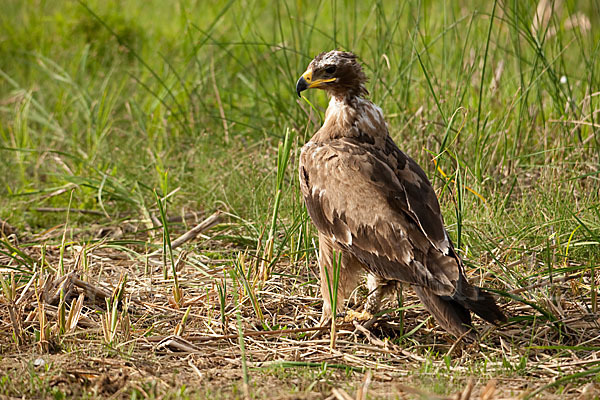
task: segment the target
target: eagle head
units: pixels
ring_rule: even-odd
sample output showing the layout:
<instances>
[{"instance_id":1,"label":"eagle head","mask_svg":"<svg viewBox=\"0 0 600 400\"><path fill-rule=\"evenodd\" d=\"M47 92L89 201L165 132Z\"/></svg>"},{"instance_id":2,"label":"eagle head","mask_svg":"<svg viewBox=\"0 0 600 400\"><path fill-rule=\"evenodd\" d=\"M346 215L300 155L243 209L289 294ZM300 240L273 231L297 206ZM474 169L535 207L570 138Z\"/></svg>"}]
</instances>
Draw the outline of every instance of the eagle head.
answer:
<instances>
[{"instance_id":1,"label":"eagle head","mask_svg":"<svg viewBox=\"0 0 600 400\"><path fill-rule=\"evenodd\" d=\"M335 50L321 53L312 60L307 69L297 82L296 89L298 97L303 90L314 88L324 89L331 95L337 97L360 96L369 94L365 87L367 79L362 69L362 67L357 61L357 56L350 52L346 52Z\"/></svg>"}]
</instances>

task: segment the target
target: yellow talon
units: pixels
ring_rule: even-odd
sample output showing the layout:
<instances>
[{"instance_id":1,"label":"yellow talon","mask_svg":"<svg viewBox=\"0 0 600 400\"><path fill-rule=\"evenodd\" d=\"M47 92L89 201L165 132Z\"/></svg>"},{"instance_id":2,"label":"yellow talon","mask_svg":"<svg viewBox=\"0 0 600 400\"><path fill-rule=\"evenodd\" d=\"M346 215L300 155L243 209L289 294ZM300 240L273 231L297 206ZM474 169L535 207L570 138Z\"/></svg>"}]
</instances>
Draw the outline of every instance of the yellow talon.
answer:
<instances>
[{"instance_id":1,"label":"yellow talon","mask_svg":"<svg viewBox=\"0 0 600 400\"><path fill-rule=\"evenodd\" d=\"M344 322L350 322L354 320L363 321L367 321L374 317L373 316L373 315L365 310L361 312L357 312L353 310L348 310L345 317L344 318Z\"/></svg>"}]
</instances>

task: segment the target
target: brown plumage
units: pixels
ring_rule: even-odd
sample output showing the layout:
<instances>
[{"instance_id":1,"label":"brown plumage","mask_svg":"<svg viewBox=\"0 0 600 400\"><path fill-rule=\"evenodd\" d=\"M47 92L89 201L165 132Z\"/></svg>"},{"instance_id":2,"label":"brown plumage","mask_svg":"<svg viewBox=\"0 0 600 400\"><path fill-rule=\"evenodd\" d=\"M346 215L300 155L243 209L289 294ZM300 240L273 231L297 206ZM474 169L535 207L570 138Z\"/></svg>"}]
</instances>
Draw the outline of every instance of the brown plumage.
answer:
<instances>
[{"instance_id":1,"label":"brown plumage","mask_svg":"<svg viewBox=\"0 0 600 400\"><path fill-rule=\"evenodd\" d=\"M331 314L326 274L332 275L332 259L334 252L343 254L338 293L338 308L357 283L363 269L368 273L367 282L370 292L365 308L370 313L376 312L383 294L398 282L405 282L411 285L426 308L443 328L457 336L465 334L472 338L470 310L491 323L506 321L506 317L496 304L493 296L468 282L464 274L463 265L447 234L435 192L422 168L398 148L389 135L381 109L365 98L368 93L365 87L366 77L354 54L348 52L332 51L316 56L297 83L297 93L310 88L326 89L331 98L323 126L301 150L299 174L301 188L309 214L319 233L321 290L324 301L323 320Z\"/></svg>"}]
</instances>

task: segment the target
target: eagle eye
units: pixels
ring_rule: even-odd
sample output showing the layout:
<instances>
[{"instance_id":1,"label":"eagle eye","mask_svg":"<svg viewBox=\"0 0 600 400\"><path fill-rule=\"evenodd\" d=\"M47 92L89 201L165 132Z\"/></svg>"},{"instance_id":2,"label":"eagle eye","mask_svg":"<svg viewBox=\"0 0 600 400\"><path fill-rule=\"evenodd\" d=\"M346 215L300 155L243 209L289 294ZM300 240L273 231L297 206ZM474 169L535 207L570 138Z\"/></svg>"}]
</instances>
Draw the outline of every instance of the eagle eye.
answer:
<instances>
[{"instance_id":1,"label":"eagle eye","mask_svg":"<svg viewBox=\"0 0 600 400\"><path fill-rule=\"evenodd\" d=\"M326 73L331 74L335 73L336 69L336 66L334 65L332 65L327 67L326 66L325 71Z\"/></svg>"}]
</instances>

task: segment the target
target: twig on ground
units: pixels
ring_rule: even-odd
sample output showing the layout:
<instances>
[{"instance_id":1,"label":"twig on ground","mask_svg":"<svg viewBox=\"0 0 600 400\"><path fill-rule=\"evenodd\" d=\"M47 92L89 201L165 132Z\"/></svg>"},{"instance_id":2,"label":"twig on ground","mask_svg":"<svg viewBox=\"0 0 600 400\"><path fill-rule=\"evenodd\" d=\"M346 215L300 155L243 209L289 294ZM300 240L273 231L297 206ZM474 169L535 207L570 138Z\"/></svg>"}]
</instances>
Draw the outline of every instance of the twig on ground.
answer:
<instances>
[{"instance_id":1,"label":"twig on ground","mask_svg":"<svg viewBox=\"0 0 600 400\"><path fill-rule=\"evenodd\" d=\"M174 335L171 335L164 338L157 344L156 349L159 350L168 349L174 351L178 351L192 353L201 351L201 349L182 337Z\"/></svg>"},{"instance_id":2,"label":"twig on ground","mask_svg":"<svg viewBox=\"0 0 600 400\"><path fill-rule=\"evenodd\" d=\"M249 337L278 335L301 333L314 331L329 330L330 326L319 326L313 327L302 328L260 331L246 331L242 334ZM204 342L218 340L223 340L236 339L240 335L236 334L219 335L211 336L191 336L186 339L191 342ZM171 336L151 336L144 339L152 342L161 341ZM342 328L349 328L352 324L345 324L339 327Z\"/></svg>"},{"instance_id":3,"label":"twig on ground","mask_svg":"<svg viewBox=\"0 0 600 400\"><path fill-rule=\"evenodd\" d=\"M369 385L370 385L372 378L372 374L370 370L368 370L365 374L361 385L358 389L356 395L356 400L364 400L366 397Z\"/></svg>"},{"instance_id":4,"label":"twig on ground","mask_svg":"<svg viewBox=\"0 0 600 400\"><path fill-rule=\"evenodd\" d=\"M375 337L370 331L360 324L356 320L352 322L354 327L366 337L372 345L382 348L388 351L390 350L395 351L404 355L416 361L421 362L427 361L424 358L410 352L397 346L392 343L383 341Z\"/></svg>"},{"instance_id":5,"label":"twig on ground","mask_svg":"<svg viewBox=\"0 0 600 400\"><path fill-rule=\"evenodd\" d=\"M332 388L332 393L335 399L340 400L354 400L349 394L342 389L334 388Z\"/></svg>"},{"instance_id":6,"label":"twig on ground","mask_svg":"<svg viewBox=\"0 0 600 400\"><path fill-rule=\"evenodd\" d=\"M111 297L111 293L108 291L97 286L95 286L76 277L72 277L72 281L74 285L86 291L89 297L93 298L96 296L102 299L109 298Z\"/></svg>"},{"instance_id":7,"label":"twig on ground","mask_svg":"<svg viewBox=\"0 0 600 400\"><path fill-rule=\"evenodd\" d=\"M221 216L221 211L217 211L199 224L178 238L172 241L171 245L173 249L174 249L191 240L195 238L199 234L203 231L207 230L216 225L220 222Z\"/></svg>"},{"instance_id":8,"label":"twig on ground","mask_svg":"<svg viewBox=\"0 0 600 400\"><path fill-rule=\"evenodd\" d=\"M58 213L63 212L67 212L83 214L96 215L102 216L105 214L101 212L94 210L82 209L72 208L70 209L66 207L39 207L34 209L36 210L34 211L41 212L46 212L50 213L51 212Z\"/></svg>"},{"instance_id":9,"label":"twig on ground","mask_svg":"<svg viewBox=\"0 0 600 400\"><path fill-rule=\"evenodd\" d=\"M524 287L516 289L509 291L510 294L519 294L526 291L540 287L547 286L550 284L550 279L544 279L543 281ZM582 275L582 273L577 273L579 274L570 275L552 279L552 283L563 283L573 279L580 278Z\"/></svg>"}]
</instances>

